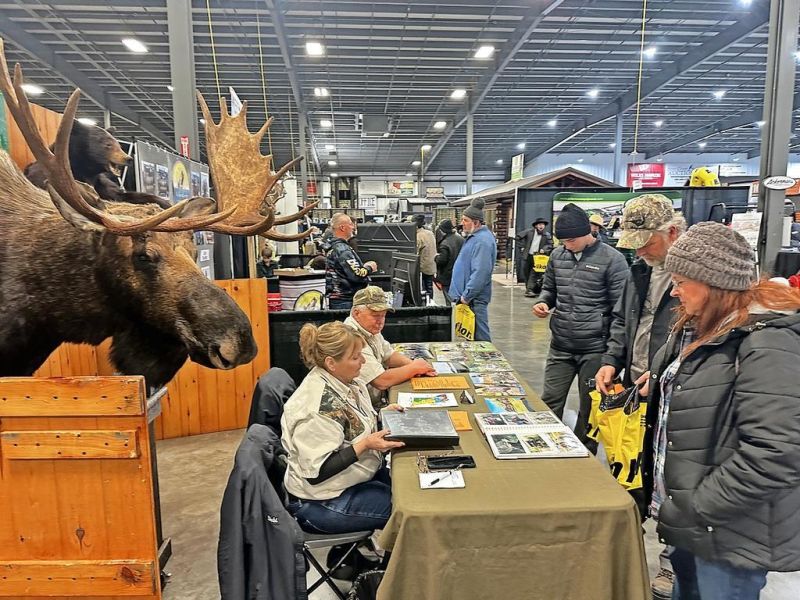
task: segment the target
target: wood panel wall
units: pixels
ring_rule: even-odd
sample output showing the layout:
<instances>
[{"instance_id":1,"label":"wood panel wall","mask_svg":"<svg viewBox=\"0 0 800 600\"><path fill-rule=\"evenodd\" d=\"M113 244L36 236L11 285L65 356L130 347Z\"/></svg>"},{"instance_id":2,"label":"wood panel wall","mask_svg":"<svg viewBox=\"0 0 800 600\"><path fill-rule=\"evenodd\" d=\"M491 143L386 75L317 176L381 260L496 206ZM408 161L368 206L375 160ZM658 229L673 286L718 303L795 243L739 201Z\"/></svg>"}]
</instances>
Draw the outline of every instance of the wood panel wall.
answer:
<instances>
[{"instance_id":1,"label":"wood panel wall","mask_svg":"<svg viewBox=\"0 0 800 600\"><path fill-rule=\"evenodd\" d=\"M187 436L246 427L253 390L258 379L270 367L266 280L261 278L220 281L214 282L228 293L249 318L258 348L258 354L252 362L228 371L209 369L188 360L168 385L168 392L162 403L162 415L155 421L156 439L163 439ZM99 346L65 344L56 349L36 373L34 377L65 377L83 375L109 375L114 373L108 359L110 340Z\"/></svg>"},{"instance_id":2,"label":"wood panel wall","mask_svg":"<svg viewBox=\"0 0 800 600\"><path fill-rule=\"evenodd\" d=\"M35 160L35 159L7 107L5 107L9 139L9 153L12 159L22 169ZM61 114L45 108L32 104L32 112L43 136L48 145L54 141L61 118Z\"/></svg>"},{"instance_id":3,"label":"wood panel wall","mask_svg":"<svg viewBox=\"0 0 800 600\"><path fill-rule=\"evenodd\" d=\"M161 599L153 498L153 487L143 379L139 377L114 377L110 378L0 378L0 582L0 597L20 600L93 598L97 600L119 600L133 596L147 600Z\"/></svg>"}]
</instances>

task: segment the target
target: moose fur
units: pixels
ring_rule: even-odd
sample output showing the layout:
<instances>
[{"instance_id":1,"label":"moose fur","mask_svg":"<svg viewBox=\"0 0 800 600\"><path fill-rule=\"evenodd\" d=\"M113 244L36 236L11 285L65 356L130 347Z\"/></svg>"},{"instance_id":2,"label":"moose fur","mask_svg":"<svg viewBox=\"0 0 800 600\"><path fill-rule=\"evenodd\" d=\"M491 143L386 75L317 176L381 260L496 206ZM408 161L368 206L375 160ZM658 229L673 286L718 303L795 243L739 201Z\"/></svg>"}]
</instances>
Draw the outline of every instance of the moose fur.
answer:
<instances>
[{"instance_id":1,"label":"moose fur","mask_svg":"<svg viewBox=\"0 0 800 600\"><path fill-rule=\"evenodd\" d=\"M132 157L125 153L113 135L113 128L106 129L74 121L71 129L69 149L69 157L72 173L76 180L87 183L95 189L101 199L139 204L155 203L164 208L169 208L169 202L156 196L135 192L127 192L121 187L117 178L124 167L132 163ZM43 166L36 161L25 167L24 174L33 184L42 189L46 187L47 174Z\"/></svg>"},{"instance_id":2,"label":"moose fur","mask_svg":"<svg viewBox=\"0 0 800 600\"><path fill-rule=\"evenodd\" d=\"M0 150L0 283L0 375L31 375L61 342L97 344L112 335L111 361L122 374L143 374L149 386L159 386L170 380L188 357L204 366L228 369L252 360L257 351L248 318L223 291L202 275L194 261L196 250L190 233L150 232L134 236L118 236L77 221L70 223L57 212L47 193L28 182L7 154ZM158 206L115 203L105 205L107 213L140 218L162 210ZM213 210L213 205L193 203L180 215L189 217Z\"/></svg>"}]
</instances>

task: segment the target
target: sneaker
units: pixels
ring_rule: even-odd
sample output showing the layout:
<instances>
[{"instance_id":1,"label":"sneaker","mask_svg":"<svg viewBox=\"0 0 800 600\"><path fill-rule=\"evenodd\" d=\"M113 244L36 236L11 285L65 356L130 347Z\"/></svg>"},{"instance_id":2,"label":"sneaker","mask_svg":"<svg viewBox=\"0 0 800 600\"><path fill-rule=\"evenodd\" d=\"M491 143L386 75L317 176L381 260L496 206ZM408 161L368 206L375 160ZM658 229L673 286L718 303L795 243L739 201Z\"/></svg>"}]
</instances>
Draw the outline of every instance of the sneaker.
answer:
<instances>
[{"instance_id":1,"label":"sneaker","mask_svg":"<svg viewBox=\"0 0 800 600\"><path fill-rule=\"evenodd\" d=\"M661 568L651 584L653 600L670 600L672 596L672 593L674 574L670 569Z\"/></svg>"},{"instance_id":2,"label":"sneaker","mask_svg":"<svg viewBox=\"0 0 800 600\"><path fill-rule=\"evenodd\" d=\"M533 298L538 297L536 296L538 295L531 291L526 291L524 295L524 296L529 298Z\"/></svg>"},{"instance_id":3,"label":"sneaker","mask_svg":"<svg viewBox=\"0 0 800 600\"><path fill-rule=\"evenodd\" d=\"M380 565L380 561L376 561L367 558L355 548L347 557L341 565L332 571L332 576L336 579L347 580L352 581L361 572L376 569ZM331 547L327 556L326 564L329 569L338 562L350 546L350 543Z\"/></svg>"}]
</instances>

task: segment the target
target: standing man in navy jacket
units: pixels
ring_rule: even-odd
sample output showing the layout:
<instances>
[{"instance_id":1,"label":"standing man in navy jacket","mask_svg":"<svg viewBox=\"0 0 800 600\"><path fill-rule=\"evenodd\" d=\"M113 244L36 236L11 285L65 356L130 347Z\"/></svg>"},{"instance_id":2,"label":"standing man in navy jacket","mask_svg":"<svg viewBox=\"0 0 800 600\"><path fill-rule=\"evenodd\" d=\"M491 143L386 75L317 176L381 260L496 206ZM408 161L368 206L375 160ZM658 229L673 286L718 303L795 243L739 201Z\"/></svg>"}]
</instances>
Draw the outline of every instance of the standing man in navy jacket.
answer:
<instances>
[{"instance_id":1,"label":"standing man in navy jacket","mask_svg":"<svg viewBox=\"0 0 800 600\"><path fill-rule=\"evenodd\" d=\"M483 209L485 202L477 198L463 212L461 222L466 240L456 260L453 270L449 293L455 302L468 304L475 314L475 341L491 341L488 314L488 305L491 299L492 289L492 275L497 255L497 246L495 236L486 228Z\"/></svg>"}]
</instances>

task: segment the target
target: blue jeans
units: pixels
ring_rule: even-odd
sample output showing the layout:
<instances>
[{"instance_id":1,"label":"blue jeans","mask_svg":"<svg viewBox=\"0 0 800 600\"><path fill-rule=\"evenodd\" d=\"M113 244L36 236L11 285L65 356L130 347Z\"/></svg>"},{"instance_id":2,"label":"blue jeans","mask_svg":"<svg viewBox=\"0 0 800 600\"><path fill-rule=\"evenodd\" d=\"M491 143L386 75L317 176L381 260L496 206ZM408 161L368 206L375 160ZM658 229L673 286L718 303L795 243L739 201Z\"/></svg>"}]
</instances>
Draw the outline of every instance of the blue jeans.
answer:
<instances>
[{"instance_id":1,"label":"blue jeans","mask_svg":"<svg viewBox=\"0 0 800 600\"><path fill-rule=\"evenodd\" d=\"M670 556L676 578L673 587L672 600L758 600L761 590L766 584L766 570L738 568L723 562L705 560L679 548L675 548Z\"/></svg>"},{"instance_id":2,"label":"blue jeans","mask_svg":"<svg viewBox=\"0 0 800 600\"><path fill-rule=\"evenodd\" d=\"M345 490L339 497L321 501L298 499L291 501L287 508L296 519L303 530L312 533L337 534L379 529L384 527L391 513L391 481L388 469L381 467L372 480L355 485Z\"/></svg>"},{"instance_id":3,"label":"blue jeans","mask_svg":"<svg viewBox=\"0 0 800 600\"><path fill-rule=\"evenodd\" d=\"M487 301L474 300L470 303L470 307L475 314L475 330L474 341L487 341L491 342L491 335L489 326L488 305Z\"/></svg>"}]
</instances>

